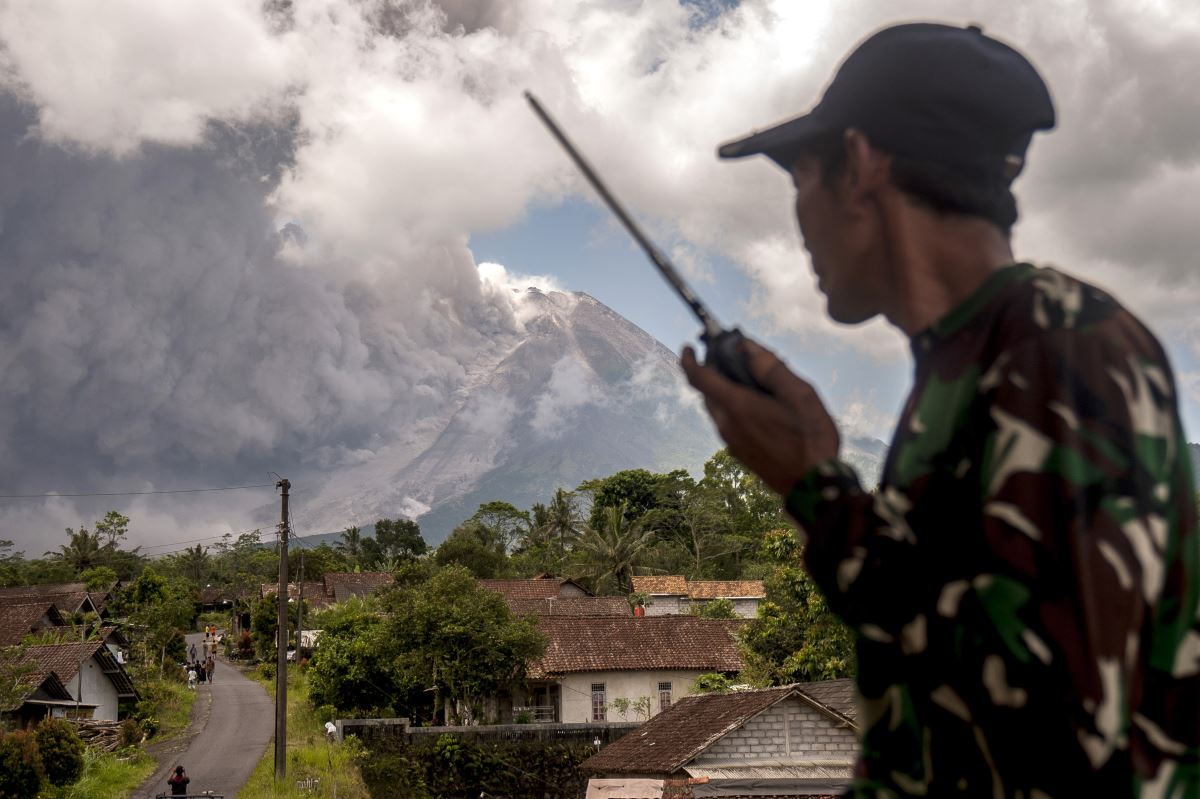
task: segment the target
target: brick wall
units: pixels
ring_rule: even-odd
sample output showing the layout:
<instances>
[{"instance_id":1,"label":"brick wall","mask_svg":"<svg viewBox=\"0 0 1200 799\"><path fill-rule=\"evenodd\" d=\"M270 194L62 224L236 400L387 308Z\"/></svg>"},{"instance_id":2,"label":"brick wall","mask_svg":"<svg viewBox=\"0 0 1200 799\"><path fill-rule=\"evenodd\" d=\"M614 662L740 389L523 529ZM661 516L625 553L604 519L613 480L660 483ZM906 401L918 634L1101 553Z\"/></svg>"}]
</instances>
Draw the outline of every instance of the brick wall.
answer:
<instances>
[{"instance_id":1,"label":"brick wall","mask_svg":"<svg viewBox=\"0 0 1200 799\"><path fill-rule=\"evenodd\" d=\"M808 760L852 760L857 755L858 743L854 733L800 700L793 698L775 705L752 719L740 728L726 735L697 757L696 763L770 759L786 756Z\"/></svg>"}]
</instances>

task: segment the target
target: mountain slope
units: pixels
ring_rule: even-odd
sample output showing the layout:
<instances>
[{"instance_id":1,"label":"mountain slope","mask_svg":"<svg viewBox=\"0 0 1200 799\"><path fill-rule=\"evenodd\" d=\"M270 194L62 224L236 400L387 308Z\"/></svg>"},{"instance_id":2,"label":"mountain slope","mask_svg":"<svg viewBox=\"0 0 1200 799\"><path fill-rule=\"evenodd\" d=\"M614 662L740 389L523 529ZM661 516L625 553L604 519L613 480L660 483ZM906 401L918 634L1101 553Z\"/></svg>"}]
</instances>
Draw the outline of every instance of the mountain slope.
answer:
<instances>
[{"instance_id":1,"label":"mountain slope","mask_svg":"<svg viewBox=\"0 0 1200 799\"><path fill-rule=\"evenodd\" d=\"M338 529L352 523L369 523L382 516L417 516L427 541L438 543L482 502L500 498L523 508L549 499L556 487L567 487L629 467L660 471L685 467L695 472L720 445L696 397L683 384L674 354L627 320L588 295L527 290L521 298L526 335L494 365L483 365L464 391L421 431L408 431L408 444L385 447L372 461L343 470L302 508L309 529Z\"/></svg>"}]
</instances>

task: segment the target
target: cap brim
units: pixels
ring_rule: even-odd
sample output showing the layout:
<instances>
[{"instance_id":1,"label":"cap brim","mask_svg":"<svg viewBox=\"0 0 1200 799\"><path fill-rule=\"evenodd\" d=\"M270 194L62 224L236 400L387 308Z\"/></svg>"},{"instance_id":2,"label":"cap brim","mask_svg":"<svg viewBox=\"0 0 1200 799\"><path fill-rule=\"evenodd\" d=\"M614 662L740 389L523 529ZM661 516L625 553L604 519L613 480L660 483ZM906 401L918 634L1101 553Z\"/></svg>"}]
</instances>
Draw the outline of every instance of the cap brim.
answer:
<instances>
[{"instance_id":1,"label":"cap brim","mask_svg":"<svg viewBox=\"0 0 1200 799\"><path fill-rule=\"evenodd\" d=\"M718 148L718 156L723 159L739 158L760 154L766 155L786 170L790 170L804 143L825 130L814 114L810 113L787 121L763 131L757 131L741 139L721 144Z\"/></svg>"}]
</instances>

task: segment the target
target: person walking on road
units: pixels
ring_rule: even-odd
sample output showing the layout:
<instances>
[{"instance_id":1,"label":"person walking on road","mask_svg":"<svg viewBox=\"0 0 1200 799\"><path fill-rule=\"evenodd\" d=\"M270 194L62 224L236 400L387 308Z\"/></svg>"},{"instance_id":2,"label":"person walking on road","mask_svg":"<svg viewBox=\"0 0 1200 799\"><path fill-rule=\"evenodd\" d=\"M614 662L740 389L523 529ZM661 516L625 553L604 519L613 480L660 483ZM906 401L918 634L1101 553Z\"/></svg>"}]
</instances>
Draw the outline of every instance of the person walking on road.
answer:
<instances>
[{"instance_id":1,"label":"person walking on road","mask_svg":"<svg viewBox=\"0 0 1200 799\"><path fill-rule=\"evenodd\" d=\"M190 779L187 775L182 765L178 765L175 770L174 774L167 781L171 789L171 795L176 796L186 796L188 792L188 786Z\"/></svg>"},{"instance_id":2,"label":"person walking on road","mask_svg":"<svg viewBox=\"0 0 1200 799\"><path fill-rule=\"evenodd\" d=\"M211 685L215 666L215 660L210 654L204 665L207 680Z\"/></svg>"},{"instance_id":3,"label":"person walking on road","mask_svg":"<svg viewBox=\"0 0 1200 799\"><path fill-rule=\"evenodd\" d=\"M198 676L194 663L189 663L187 670L187 684L189 689L195 691L197 686Z\"/></svg>"}]
</instances>

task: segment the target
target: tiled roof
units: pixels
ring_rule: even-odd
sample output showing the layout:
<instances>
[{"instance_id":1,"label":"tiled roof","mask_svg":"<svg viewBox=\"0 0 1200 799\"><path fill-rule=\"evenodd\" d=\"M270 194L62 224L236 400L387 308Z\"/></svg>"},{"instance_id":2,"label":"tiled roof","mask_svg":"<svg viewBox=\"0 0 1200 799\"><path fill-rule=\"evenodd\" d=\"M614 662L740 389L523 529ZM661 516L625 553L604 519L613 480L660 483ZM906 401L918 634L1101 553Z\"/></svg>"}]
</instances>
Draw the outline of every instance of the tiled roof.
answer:
<instances>
[{"instance_id":1,"label":"tiled roof","mask_svg":"<svg viewBox=\"0 0 1200 799\"><path fill-rule=\"evenodd\" d=\"M763 582L758 580L719 581L715 580L705 580L701 581L688 581L686 590L689 597L693 599L740 598L752 597L757 598L765 598L765 590Z\"/></svg>"},{"instance_id":2,"label":"tiled roof","mask_svg":"<svg viewBox=\"0 0 1200 799\"><path fill-rule=\"evenodd\" d=\"M26 635L44 626L61 626L66 623L53 603L48 601L39 601L26 604L0 604L0 646L9 646L19 644ZM44 618L50 624L43 624Z\"/></svg>"},{"instance_id":3,"label":"tiled roof","mask_svg":"<svg viewBox=\"0 0 1200 799\"><path fill-rule=\"evenodd\" d=\"M394 584L394 576L387 572L371 572L343 573L327 572L324 576L324 582L326 593L334 598L334 602L342 602L353 596L366 596L376 591Z\"/></svg>"},{"instance_id":4,"label":"tiled roof","mask_svg":"<svg viewBox=\"0 0 1200 799\"><path fill-rule=\"evenodd\" d=\"M580 767L584 772L668 774L673 773L724 735L740 726L754 716L794 693L794 689L790 686L763 690L687 696L675 702L667 709L583 762Z\"/></svg>"},{"instance_id":5,"label":"tiled roof","mask_svg":"<svg viewBox=\"0 0 1200 799\"><path fill-rule=\"evenodd\" d=\"M78 671L81 662L93 657L99 661L103 671L113 683L120 697L136 696L132 681L129 676L113 657L102 639L84 642L31 646L26 648L20 653L19 662L33 662L41 671L52 671L65 683L69 683Z\"/></svg>"},{"instance_id":6,"label":"tiled roof","mask_svg":"<svg viewBox=\"0 0 1200 799\"><path fill-rule=\"evenodd\" d=\"M637 593L658 594L670 594L687 595L687 579L681 575L669 575L667 576L636 576L632 578L633 591Z\"/></svg>"},{"instance_id":7,"label":"tiled roof","mask_svg":"<svg viewBox=\"0 0 1200 799\"><path fill-rule=\"evenodd\" d=\"M0 711L9 711L19 707L25 701L41 693L43 698L58 700L71 700L71 695L56 674L47 666L34 662L30 671L20 674L16 681L16 685L25 689L24 694L7 707L0 706ZM0 668L7 668L10 663L26 663L16 651L0 655Z\"/></svg>"},{"instance_id":8,"label":"tiled roof","mask_svg":"<svg viewBox=\"0 0 1200 799\"><path fill-rule=\"evenodd\" d=\"M6 587L0 588L0 598L11 597L53 595L87 592L86 584L80 582L73 582L69 583L61 583Z\"/></svg>"},{"instance_id":9,"label":"tiled roof","mask_svg":"<svg viewBox=\"0 0 1200 799\"><path fill-rule=\"evenodd\" d=\"M513 613L520 616L532 615L539 616L581 616L604 617L632 617L632 611L628 602L625 598L617 596L606 596L602 597L556 597L541 599L506 598L506 602Z\"/></svg>"},{"instance_id":10,"label":"tiled roof","mask_svg":"<svg viewBox=\"0 0 1200 799\"><path fill-rule=\"evenodd\" d=\"M541 599L559 597L564 584L574 582L566 579L548 576L531 579L482 579L478 581L480 586L501 594L507 598L514 599Z\"/></svg>"},{"instance_id":11,"label":"tiled roof","mask_svg":"<svg viewBox=\"0 0 1200 799\"><path fill-rule=\"evenodd\" d=\"M846 716L839 707L827 704L817 697L825 696L840 704L844 698L846 685L853 681L847 679L800 684L761 690L687 696L581 764L582 771L596 773L628 773L669 774L677 771L719 739L763 711L790 696L802 694L815 701L835 719Z\"/></svg>"},{"instance_id":12,"label":"tiled roof","mask_svg":"<svg viewBox=\"0 0 1200 799\"><path fill-rule=\"evenodd\" d=\"M688 616L632 617L583 617L545 616L538 619L538 627L549 639L545 653L529 667L530 676L536 678L557 674L613 670L697 669L708 671L740 671L744 665L736 645L733 634L740 622L724 620L711 620Z\"/></svg>"},{"instance_id":13,"label":"tiled roof","mask_svg":"<svg viewBox=\"0 0 1200 799\"><path fill-rule=\"evenodd\" d=\"M0 588L0 605L17 604L27 604L31 601L42 601L53 602L62 613L72 613L81 609L88 610L95 609L83 583L61 583L53 584Z\"/></svg>"},{"instance_id":14,"label":"tiled roof","mask_svg":"<svg viewBox=\"0 0 1200 799\"><path fill-rule=\"evenodd\" d=\"M112 598L111 592L105 591L90 591L88 594L89 598L96 609L97 613L103 613L109 602Z\"/></svg>"},{"instance_id":15,"label":"tiled roof","mask_svg":"<svg viewBox=\"0 0 1200 799\"><path fill-rule=\"evenodd\" d=\"M857 707L854 696L853 681L850 677L824 681L798 684L796 687L815 701L833 710L852 721L857 722Z\"/></svg>"}]
</instances>

